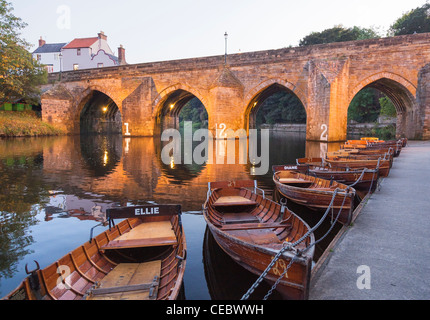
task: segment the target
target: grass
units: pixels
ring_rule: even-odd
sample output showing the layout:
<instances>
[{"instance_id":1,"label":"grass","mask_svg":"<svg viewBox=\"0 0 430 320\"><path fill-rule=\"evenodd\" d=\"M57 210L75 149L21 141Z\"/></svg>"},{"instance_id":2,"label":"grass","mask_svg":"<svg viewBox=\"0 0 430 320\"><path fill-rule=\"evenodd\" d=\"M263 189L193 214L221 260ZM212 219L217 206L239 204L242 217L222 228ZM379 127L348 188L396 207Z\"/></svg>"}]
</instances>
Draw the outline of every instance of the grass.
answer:
<instances>
[{"instance_id":1,"label":"grass","mask_svg":"<svg viewBox=\"0 0 430 320\"><path fill-rule=\"evenodd\" d=\"M52 136L64 134L62 130L42 121L42 119L38 116L36 112L32 111L25 111L21 112L11 111L0 111L0 137L22 137L45 136Z\"/></svg>"}]
</instances>

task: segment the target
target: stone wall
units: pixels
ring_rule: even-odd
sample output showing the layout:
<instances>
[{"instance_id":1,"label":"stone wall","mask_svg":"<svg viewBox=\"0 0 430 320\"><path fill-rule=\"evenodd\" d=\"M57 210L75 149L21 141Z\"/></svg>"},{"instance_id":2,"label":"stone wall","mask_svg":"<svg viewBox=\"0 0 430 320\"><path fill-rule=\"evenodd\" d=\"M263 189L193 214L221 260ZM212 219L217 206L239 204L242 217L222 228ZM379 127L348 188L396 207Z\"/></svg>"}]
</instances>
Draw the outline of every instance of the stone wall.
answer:
<instances>
[{"instance_id":1,"label":"stone wall","mask_svg":"<svg viewBox=\"0 0 430 320\"><path fill-rule=\"evenodd\" d=\"M67 121L79 118L82 102L91 90L101 91L113 99L122 113L124 123L128 123L132 135L151 136L158 132L163 117L169 117L168 106L173 105L172 114L178 115L181 104L179 92L187 92L200 99L208 111L210 128L214 133L221 123L234 130L249 128L249 121L254 109L262 105L260 99L276 85L296 95L305 107L308 119L307 134L309 140L332 141L346 140L347 130L347 115L349 104L357 93L366 86L372 86L387 94L396 105L399 115L399 133L410 138L430 138L429 128L430 118L430 108L427 96L427 73L423 71L430 61L430 33L388 38L254 52L238 54L228 56L228 66L224 66L224 57L220 56L148 63L62 73L62 86L68 87L66 97L54 97L48 93L42 100L45 118L49 121L62 123L76 133L76 123ZM69 101L69 116L57 117L67 105L54 103L56 98ZM59 74L50 74L51 87L57 87Z\"/></svg>"}]
</instances>

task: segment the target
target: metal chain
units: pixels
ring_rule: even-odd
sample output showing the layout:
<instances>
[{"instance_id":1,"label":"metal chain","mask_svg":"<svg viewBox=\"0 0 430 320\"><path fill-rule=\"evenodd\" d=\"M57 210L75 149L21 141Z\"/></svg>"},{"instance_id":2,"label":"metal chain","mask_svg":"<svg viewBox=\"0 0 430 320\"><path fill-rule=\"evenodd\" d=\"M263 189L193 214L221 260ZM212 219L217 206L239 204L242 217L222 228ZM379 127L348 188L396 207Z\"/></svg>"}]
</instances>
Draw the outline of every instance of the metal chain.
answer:
<instances>
[{"instance_id":1,"label":"metal chain","mask_svg":"<svg viewBox=\"0 0 430 320\"><path fill-rule=\"evenodd\" d=\"M266 301L273 293L274 292L281 281L285 276L288 272L291 267L296 260L298 256L298 254L296 254L291 260L289 264L285 269L284 271L272 287L264 298L263 300Z\"/></svg>"},{"instance_id":2,"label":"metal chain","mask_svg":"<svg viewBox=\"0 0 430 320\"><path fill-rule=\"evenodd\" d=\"M241 300L248 300L250 296L261 283L270 271L274 266L275 264L286 251L290 251L308 238L313 232L319 228L330 212L330 210L334 203L335 198L341 189L337 188L334 192L331 202L324 215L320 221L301 238L297 241L295 243L291 244L284 243L284 248L278 252L278 253L266 269L260 276L247 292L242 298ZM299 253L294 256L297 257L302 254ZM346 199L346 194L345 197Z\"/></svg>"},{"instance_id":3,"label":"metal chain","mask_svg":"<svg viewBox=\"0 0 430 320\"><path fill-rule=\"evenodd\" d=\"M339 218L345 204L348 193L345 193L344 199L336 218L333 222L332 220L331 226L324 236L322 237L318 240L313 243L312 243L306 248L298 252L292 259L290 263L286 268L282 274L277 280L268 293L264 298L264 300L267 300L273 293L276 289L279 284L297 258L298 256L303 254L310 250L313 246L315 246L329 235L334 227Z\"/></svg>"}]
</instances>

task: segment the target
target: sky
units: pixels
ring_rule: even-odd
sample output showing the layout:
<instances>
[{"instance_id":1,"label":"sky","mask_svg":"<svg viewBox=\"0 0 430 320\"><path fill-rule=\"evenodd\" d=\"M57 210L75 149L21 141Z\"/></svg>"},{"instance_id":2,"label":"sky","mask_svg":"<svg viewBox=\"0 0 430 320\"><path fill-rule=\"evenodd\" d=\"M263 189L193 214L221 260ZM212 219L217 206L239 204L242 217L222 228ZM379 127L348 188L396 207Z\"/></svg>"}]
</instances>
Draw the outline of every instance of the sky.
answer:
<instances>
[{"instance_id":1,"label":"sky","mask_svg":"<svg viewBox=\"0 0 430 320\"><path fill-rule=\"evenodd\" d=\"M228 53L236 53L275 49L298 45L300 40L312 32L319 31L341 24L346 27L358 26L366 28L373 27L385 35L390 26L406 12L425 4L426 0L293 0L152 0L8 0L14 8L14 14L29 25L22 31L22 37L33 45L31 52L36 49L41 36L49 43L69 42L75 38L96 37L101 30L108 36L108 42L115 54L120 44L126 49L126 61L132 64L218 55L223 55L225 51L224 33L228 33Z\"/></svg>"}]
</instances>

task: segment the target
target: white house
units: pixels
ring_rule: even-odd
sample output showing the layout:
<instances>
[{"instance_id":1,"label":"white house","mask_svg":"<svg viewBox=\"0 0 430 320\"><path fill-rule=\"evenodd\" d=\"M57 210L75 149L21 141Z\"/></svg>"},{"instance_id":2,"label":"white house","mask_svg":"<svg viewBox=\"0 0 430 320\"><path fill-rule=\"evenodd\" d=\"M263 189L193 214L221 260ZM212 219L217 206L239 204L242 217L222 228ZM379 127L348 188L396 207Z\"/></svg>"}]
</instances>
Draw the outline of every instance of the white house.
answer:
<instances>
[{"instance_id":1,"label":"white house","mask_svg":"<svg viewBox=\"0 0 430 320\"><path fill-rule=\"evenodd\" d=\"M50 68L52 64L51 57L45 52L48 47L54 47L54 45L47 45L43 40L39 40L39 48L33 53L33 57L38 60L43 64L47 66L49 72L69 71L74 70L98 68L122 65L126 64L125 57L125 50L121 45L118 49L118 56L115 56L107 42L107 36L102 32L100 32L97 37L87 38L77 38L66 44L58 44L60 51L53 56L54 61L59 62Z\"/></svg>"},{"instance_id":2,"label":"white house","mask_svg":"<svg viewBox=\"0 0 430 320\"><path fill-rule=\"evenodd\" d=\"M61 55L61 50L67 43L46 44L46 43L41 37L39 41L39 46L32 54L34 59L38 61L45 66L48 72L60 72Z\"/></svg>"}]
</instances>

